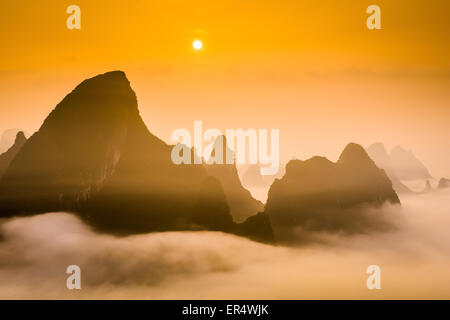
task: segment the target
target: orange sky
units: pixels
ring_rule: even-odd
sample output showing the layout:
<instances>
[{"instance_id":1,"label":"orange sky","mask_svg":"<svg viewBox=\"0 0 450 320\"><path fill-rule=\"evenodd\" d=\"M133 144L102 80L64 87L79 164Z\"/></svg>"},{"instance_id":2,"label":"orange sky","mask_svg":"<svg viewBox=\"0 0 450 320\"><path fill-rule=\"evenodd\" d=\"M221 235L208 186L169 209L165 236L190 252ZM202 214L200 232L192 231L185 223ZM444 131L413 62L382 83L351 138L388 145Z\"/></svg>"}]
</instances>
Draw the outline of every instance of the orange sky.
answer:
<instances>
[{"instance_id":1,"label":"orange sky","mask_svg":"<svg viewBox=\"0 0 450 320\"><path fill-rule=\"evenodd\" d=\"M120 69L126 72L138 97L141 112L150 130L168 141L172 130L182 127L191 129L194 120L202 120L205 128L280 128L281 157L286 160L293 156L304 158L318 153L335 159L346 143L352 141L365 145L382 140L390 147L399 144L412 149L436 175L450 175L450 141L449 137L450 101L450 1L397 0L393 1L357 0L299 0L193 1L95 0L49 1L3 0L0 13L0 132L11 127L20 127L30 132L37 130L45 117L70 90L83 79L111 70ZM71 3L81 6L82 30L68 30L65 25L66 9ZM371 3L381 6L382 30L369 31L366 27L366 9ZM193 39L202 39L205 49L195 53L191 46Z\"/></svg>"}]
</instances>

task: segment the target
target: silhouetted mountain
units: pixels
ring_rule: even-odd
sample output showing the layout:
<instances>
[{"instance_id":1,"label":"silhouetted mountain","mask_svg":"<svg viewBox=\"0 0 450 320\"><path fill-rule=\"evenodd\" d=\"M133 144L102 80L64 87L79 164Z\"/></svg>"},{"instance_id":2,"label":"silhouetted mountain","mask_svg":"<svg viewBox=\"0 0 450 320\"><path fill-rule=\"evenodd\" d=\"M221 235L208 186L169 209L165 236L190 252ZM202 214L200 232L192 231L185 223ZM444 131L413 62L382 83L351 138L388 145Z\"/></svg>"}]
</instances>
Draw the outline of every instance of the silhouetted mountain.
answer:
<instances>
[{"instance_id":1,"label":"silhouetted mountain","mask_svg":"<svg viewBox=\"0 0 450 320\"><path fill-rule=\"evenodd\" d=\"M233 222L222 186L215 178L209 176L203 165L175 165L171 160L171 147L149 132L139 114L136 97L124 72L117 71L106 73L84 81L62 100L46 119L40 129L25 144L5 173L0 188L0 212L5 216L54 211L76 211L96 228L122 234L155 231L197 229L216 230L237 233L243 229ZM255 233L245 235L270 240L272 235L248 228Z\"/></svg>"},{"instance_id":2,"label":"silhouetted mountain","mask_svg":"<svg viewBox=\"0 0 450 320\"><path fill-rule=\"evenodd\" d=\"M1 137L0 140L0 153L4 153L5 152L11 147L12 147L15 141L17 134L22 131L26 136L26 132L22 130L17 128L12 128L14 129L9 129L3 132Z\"/></svg>"},{"instance_id":3,"label":"silhouetted mountain","mask_svg":"<svg viewBox=\"0 0 450 320\"><path fill-rule=\"evenodd\" d=\"M235 163L231 164L226 164L226 155L227 151L234 156L234 152L228 147L225 136L218 136L214 144L213 155L215 155L215 151L222 147L222 164L213 164L205 165L208 174L218 179L222 185L230 208L230 212L233 218L237 222L241 222L250 217L264 210L264 204L253 198L250 192L242 186Z\"/></svg>"},{"instance_id":4,"label":"silhouetted mountain","mask_svg":"<svg viewBox=\"0 0 450 320\"><path fill-rule=\"evenodd\" d=\"M407 186L403 184L397 176L392 166L391 160L387 152L383 143L374 143L366 149L367 152L371 158L375 163L378 167L384 170L391 181L393 185L394 190L398 193L413 193Z\"/></svg>"},{"instance_id":5,"label":"silhouetted mountain","mask_svg":"<svg viewBox=\"0 0 450 320\"><path fill-rule=\"evenodd\" d=\"M438 184L438 188L441 189L450 188L450 179L441 178Z\"/></svg>"},{"instance_id":6,"label":"silhouetted mountain","mask_svg":"<svg viewBox=\"0 0 450 320\"><path fill-rule=\"evenodd\" d=\"M432 178L428 170L415 156L411 151L405 151L402 147L396 146L391 152L390 157L392 164L393 168L400 180L428 179Z\"/></svg>"},{"instance_id":7,"label":"silhouetted mountain","mask_svg":"<svg viewBox=\"0 0 450 320\"><path fill-rule=\"evenodd\" d=\"M266 204L265 212L269 214L275 234L275 239L284 241L302 238L309 232L322 231L358 233L374 230L383 230L388 229L392 226L382 217L368 213L366 209L372 207L378 207L387 202L399 205L399 199L392 187L391 182L384 171L378 168L361 146L351 143L343 151L338 161L334 163L323 157L314 157L306 161L292 160L286 165L286 172L282 179L277 179L270 188L268 200Z\"/></svg>"},{"instance_id":8,"label":"silhouetted mountain","mask_svg":"<svg viewBox=\"0 0 450 320\"><path fill-rule=\"evenodd\" d=\"M16 135L14 143L6 152L0 155L0 182L4 173L9 166L11 162L15 157L25 143L26 142L26 138L23 132L19 131Z\"/></svg>"}]
</instances>

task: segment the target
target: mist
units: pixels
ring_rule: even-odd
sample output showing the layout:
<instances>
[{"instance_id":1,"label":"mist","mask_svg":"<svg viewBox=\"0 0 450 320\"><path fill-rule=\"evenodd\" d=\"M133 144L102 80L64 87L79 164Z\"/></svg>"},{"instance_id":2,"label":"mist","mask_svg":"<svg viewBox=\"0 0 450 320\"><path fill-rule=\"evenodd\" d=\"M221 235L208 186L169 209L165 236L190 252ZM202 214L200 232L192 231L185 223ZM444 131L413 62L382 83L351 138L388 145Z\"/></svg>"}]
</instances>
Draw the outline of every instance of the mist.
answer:
<instances>
[{"instance_id":1,"label":"mist","mask_svg":"<svg viewBox=\"0 0 450 320\"><path fill-rule=\"evenodd\" d=\"M75 215L68 213L48 213L31 217L19 217L0 221L0 299L7 299L271 299L450 299L450 191L446 190L428 194L414 195L402 198L402 207L385 207L381 209L385 215L394 214L397 229L387 232L347 236L335 234L317 234L323 241L296 247L266 245L232 235L218 232L168 232L119 237L95 232ZM65 269L70 265L77 265L81 267L82 290L67 290ZM381 290L368 290L366 286L366 267L376 264L381 268Z\"/></svg>"}]
</instances>

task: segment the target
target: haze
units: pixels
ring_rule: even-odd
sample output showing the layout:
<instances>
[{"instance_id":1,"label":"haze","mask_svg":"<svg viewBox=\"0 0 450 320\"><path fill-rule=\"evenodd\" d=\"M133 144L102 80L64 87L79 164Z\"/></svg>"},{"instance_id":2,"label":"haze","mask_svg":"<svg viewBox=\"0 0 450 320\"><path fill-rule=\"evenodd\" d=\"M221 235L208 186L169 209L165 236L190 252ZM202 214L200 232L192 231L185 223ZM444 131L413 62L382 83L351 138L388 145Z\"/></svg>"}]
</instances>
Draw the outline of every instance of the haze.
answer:
<instances>
[{"instance_id":1,"label":"haze","mask_svg":"<svg viewBox=\"0 0 450 320\"><path fill-rule=\"evenodd\" d=\"M450 92L450 46L447 40L450 26L447 14L450 9L448 1L400 0L381 4L382 30L370 31L365 28L367 1L248 1L244 4L240 1L213 2L209 1L165 1L161 3L134 0L128 2L126 8L117 1L78 1L82 14L82 30L69 30L65 27L66 9L70 3L47 0L36 3L6 0L0 13L0 34L2 50L0 54L0 132L17 126L31 133L37 130L45 117L72 88L83 79L111 70L120 69L126 72L138 96L141 112L150 130L168 142L172 131L178 128L192 129L194 120L202 120L206 128L280 128L282 163L293 157L304 159L314 155L323 155L335 160L345 145L352 141L366 146L377 141L383 141L389 149L397 144L411 149L430 169L434 177L450 176L448 165L450 158L448 132ZM191 44L196 38L202 41L203 49L196 53Z\"/></svg>"}]
</instances>

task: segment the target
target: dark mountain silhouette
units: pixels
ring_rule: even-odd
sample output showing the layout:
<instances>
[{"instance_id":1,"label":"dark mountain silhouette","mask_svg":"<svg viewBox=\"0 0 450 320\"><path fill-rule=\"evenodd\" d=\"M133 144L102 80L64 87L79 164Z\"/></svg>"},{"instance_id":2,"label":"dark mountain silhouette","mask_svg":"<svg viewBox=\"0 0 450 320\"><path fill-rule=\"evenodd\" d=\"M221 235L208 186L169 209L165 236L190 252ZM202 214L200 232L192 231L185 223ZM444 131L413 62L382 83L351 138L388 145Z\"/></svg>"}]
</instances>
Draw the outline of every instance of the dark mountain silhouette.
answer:
<instances>
[{"instance_id":1,"label":"dark mountain silhouette","mask_svg":"<svg viewBox=\"0 0 450 320\"><path fill-rule=\"evenodd\" d=\"M253 198L250 192L242 186L235 163L231 164L226 164L226 153L227 151L234 156L234 152L228 147L226 139L224 136L219 136L214 143L214 147L212 155L215 156L215 151L222 147L222 164L205 164L208 174L218 179L221 183L224 189L224 191L230 207L230 212L233 218L237 222L241 222L258 213L264 211L264 207L263 203Z\"/></svg>"},{"instance_id":2,"label":"dark mountain silhouette","mask_svg":"<svg viewBox=\"0 0 450 320\"><path fill-rule=\"evenodd\" d=\"M415 156L411 151L407 151L401 147L397 146L391 151L390 156L392 166L398 177L402 180L430 179L432 178L428 170Z\"/></svg>"},{"instance_id":3,"label":"dark mountain silhouette","mask_svg":"<svg viewBox=\"0 0 450 320\"><path fill-rule=\"evenodd\" d=\"M391 162L391 160L387 152L383 143L374 143L366 149L366 150L370 157L375 163L378 167L384 170L391 181L393 185L394 190L398 193L413 193L407 186L403 184L397 176Z\"/></svg>"},{"instance_id":4,"label":"dark mountain silhouette","mask_svg":"<svg viewBox=\"0 0 450 320\"><path fill-rule=\"evenodd\" d=\"M0 155L0 182L4 173L9 166L12 161L15 157L26 141L26 137L22 131L19 131L16 135L14 143L6 152Z\"/></svg>"},{"instance_id":5,"label":"dark mountain silhouette","mask_svg":"<svg viewBox=\"0 0 450 320\"><path fill-rule=\"evenodd\" d=\"M116 71L106 73L84 81L62 100L46 119L40 129L24 145L5 173L0 188L0 212L5 216L54 211L71 211L76 212L98 229L121 234L156 231L196 229L217 230L241 234L252 238L270 240L274 237L267 231L268 218L247 220L243 226L233 222L222 186L218 180L209 176L203 165L175 165L171 160L171 147L149 132L139 114L136 97L124 72Z\"/></svg>"},{"instance_id":6,"label":"dark mountain silhouette","mask_svg":"<svg viewBox=\"0 0 450 320\"><path fill-rule=\"evenodd\" d=\"M441 178L438 184L438 188L441 189L450 188L450 179L442 178Z\"/></svg>"},{"instance_id":7,"label":"dark mountain silhouette","mask_svg":"<svg viewBox=\"0 0 450 320\"><path fill-rule=\"evenodd\" d=\"M276 241L273 233L273 229L269 219L268 220L267 214L263 212L259 212L258 214L250 217L244 222L238 225L236 232L238 235L250 237L251 239L262 242L269 242L271 243Z\"/></svg>"},{"instance_id":8,"label":"dark mountain silhouette","mask_svg":"<svg viewBox=\"0 0 450 320\"><path fill-rule=\"evenodd\" d=\"M286 172L282 179L277 179L270 188L265 210L269 215L275 234L275 238L282 241L297 240L312 232L320 231L333 232L360 233L375 230L386 230L392 227L383 217L367 213L367 207L378 207L387 202L394 204L400 204L399 198L392 187L391 182L384 171L378 168L361 146L351 143L343 151L338 161L334 163L323 157L314 157L306 161L292 160L286 165Z\"/></svg>"}]
</instances>

